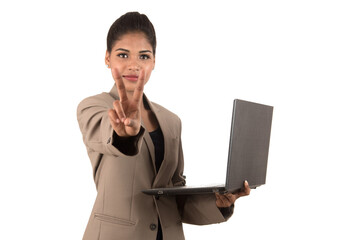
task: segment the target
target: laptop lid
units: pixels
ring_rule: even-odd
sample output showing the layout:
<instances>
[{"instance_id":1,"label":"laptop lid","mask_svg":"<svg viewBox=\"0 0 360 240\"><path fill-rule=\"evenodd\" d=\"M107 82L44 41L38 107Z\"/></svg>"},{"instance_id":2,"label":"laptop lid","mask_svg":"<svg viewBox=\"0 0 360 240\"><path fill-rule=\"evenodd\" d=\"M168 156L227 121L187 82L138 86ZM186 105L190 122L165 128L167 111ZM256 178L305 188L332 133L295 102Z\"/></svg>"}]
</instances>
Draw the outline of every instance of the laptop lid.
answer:
<instances>
[{"instance_id":1,"label":"laptop lid","mask_svg":"<svg viewBox=\"0 0 360 240\"><path fill-rule=\"evenodd\" d=\"M225 187L227 191L232 192L239 190L243 185L244 181L247 180L251 188L255 188L258 186L265 184L266 178L267 163L269 148L270 136L272 119L273 107L261 104L235 99L232 119L230 138L228 162Z\"/></svg>"}]
</instances>

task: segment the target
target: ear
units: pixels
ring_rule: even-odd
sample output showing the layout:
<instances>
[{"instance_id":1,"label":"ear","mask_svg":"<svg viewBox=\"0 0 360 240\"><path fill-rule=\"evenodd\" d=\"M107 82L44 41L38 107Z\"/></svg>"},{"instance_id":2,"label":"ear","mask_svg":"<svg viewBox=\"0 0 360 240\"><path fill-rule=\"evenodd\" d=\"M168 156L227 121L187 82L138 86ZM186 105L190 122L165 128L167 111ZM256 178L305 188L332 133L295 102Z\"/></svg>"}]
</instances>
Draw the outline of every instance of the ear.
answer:
<instances>
[{"instance_id":1,"label":"ear","mask_svg":"<svg viewBox=\"0 0 360 240\"><path fill-rule=\"evenodd\" d=\"M110 67L110 54L106 49L105 60L105 64Z\"/></svg>"}]
</instances>

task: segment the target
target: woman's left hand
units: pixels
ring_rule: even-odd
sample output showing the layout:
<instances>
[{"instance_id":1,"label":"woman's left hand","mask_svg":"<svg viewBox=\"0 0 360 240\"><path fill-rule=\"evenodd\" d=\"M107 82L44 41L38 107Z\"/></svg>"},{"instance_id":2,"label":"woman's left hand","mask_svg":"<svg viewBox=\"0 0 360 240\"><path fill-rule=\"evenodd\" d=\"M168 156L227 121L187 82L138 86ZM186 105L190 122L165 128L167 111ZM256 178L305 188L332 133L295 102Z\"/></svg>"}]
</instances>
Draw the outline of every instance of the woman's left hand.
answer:
<instances>
[{"instance_id":1,"label":"woman's left hand","mask_svg":"<svg viewBox=\"0 0 360 240\"><path fill-rule=\"evenodd\" d=\"M218 208L225 208L229 207L233 204L234 204L236 200L240 197L247 196L249 195L251 190L247 181L244 182L244 187L240 192L234 193L235 194L229 193L223 194L215 193L216 197L216 204Z\"/></svg>"}]
</instances>

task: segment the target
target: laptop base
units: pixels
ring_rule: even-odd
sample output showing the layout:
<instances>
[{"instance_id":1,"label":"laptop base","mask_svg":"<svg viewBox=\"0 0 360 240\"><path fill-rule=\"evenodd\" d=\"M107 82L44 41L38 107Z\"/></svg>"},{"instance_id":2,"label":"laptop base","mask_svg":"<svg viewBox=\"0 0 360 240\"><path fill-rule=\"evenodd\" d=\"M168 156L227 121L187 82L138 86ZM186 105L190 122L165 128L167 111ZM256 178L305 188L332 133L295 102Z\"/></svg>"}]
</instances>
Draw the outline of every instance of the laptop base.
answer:
<instances>
[{"instance_id":1,"label":"laptop base","mask_svg":"<svg viewBox=\"0 0 360 240\"><path fill-rule=\"evenodd\" d=\"M223 183L222 185L212 186L198 186L194 187L190 186L183 186L167 188L158 188L143 190L142 192L149 195L160 196L165 196L186 195L203 194L207 194L218 193L223 194L227 192Z\"/></svg>"}]
</instances>

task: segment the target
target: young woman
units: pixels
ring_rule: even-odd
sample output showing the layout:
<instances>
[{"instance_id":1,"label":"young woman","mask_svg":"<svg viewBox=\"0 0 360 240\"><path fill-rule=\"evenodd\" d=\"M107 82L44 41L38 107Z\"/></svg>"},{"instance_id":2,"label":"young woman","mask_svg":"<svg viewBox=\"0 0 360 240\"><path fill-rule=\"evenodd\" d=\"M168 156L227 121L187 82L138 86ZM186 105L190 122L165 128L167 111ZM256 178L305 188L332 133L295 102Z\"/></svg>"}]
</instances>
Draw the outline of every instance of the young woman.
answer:
<instances>
[{"instance_id":1,"label":"young woman","mask_svg":"<svg viewBox=\"0 0 360 240\"><path fill-rule=\"evenodd\" d=\"M97 196L83 239L88 240L117 240L124 239L129 240L160 239L171 240L184 239L182 222L199 225L225 222L232 214L235 200L242 196L249 195L250 189L246 181L244 185L244 190L236 194L229 194L223 195L215 194L181 197L154 197L143 194L142 190L152 188L186 185L183 175L184 166L181 142L181 123L179 118L173 113L157 104L150 102L143 93L144 85L149 81L151 73L155 65L156 37L153 25L145 15L134 12L130 12L117 19L110 28L107 39L107 49L105 59L105 63L112 73L115 83L110 92L100 94L84 99L78 106L77 115L78 121L93 169L93 175L97 190Z\"/></svg>"}]
</instances>

